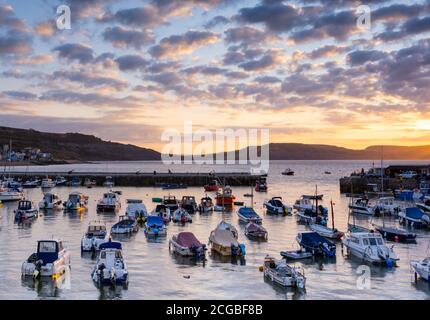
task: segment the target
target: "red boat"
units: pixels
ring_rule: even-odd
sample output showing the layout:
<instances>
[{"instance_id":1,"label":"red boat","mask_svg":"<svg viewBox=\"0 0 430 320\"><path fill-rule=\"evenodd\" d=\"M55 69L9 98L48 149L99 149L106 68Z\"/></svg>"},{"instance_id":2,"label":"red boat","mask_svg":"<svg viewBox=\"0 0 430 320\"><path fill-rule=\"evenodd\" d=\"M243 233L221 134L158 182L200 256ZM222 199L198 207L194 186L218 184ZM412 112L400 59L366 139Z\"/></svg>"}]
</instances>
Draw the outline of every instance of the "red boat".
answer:
<instances>
[{"instance_id":1,"label":"red boat","mask_svg":"<svg viewBox=\"0 0 430 320\"><path fill-rule=\"evenodd\" d=\"M213 180L208 184L204 186L205 191L208 192L218 192L221 187L220 186L217 180Z\"/></svg>"},{"instance_id":2,"label":"red boat","mask_svg":"<svg viewBox=\"0 0 430 320\"><path fill-rule=\"evenodd\" d=\"M216 196L216 205L222 207L233 207L234 205L235 196L232 193L232 189L228 186L227 186L221 191L223 192L218 192Z\"/></svg>"}]
</instances>

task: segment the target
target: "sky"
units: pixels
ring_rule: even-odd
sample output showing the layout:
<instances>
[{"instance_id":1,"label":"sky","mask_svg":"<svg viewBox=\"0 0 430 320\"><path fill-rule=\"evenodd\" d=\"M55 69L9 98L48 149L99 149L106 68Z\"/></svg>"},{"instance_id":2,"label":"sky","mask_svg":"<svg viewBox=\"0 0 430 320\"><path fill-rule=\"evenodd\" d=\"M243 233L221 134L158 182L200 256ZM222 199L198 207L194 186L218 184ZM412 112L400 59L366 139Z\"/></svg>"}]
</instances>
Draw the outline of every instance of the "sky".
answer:
<instances>
[{"instance_id":1,"label":"sky","mask_svg":"<svg viewBox=\"0 0 430 320\"><path fill-rule=\"evenodd\" d=\"M51 132L77 132L95 135L107 140L129 143L162 150L161 134L168 129L182 130L185 121L192 121L194 129L241 128L270 129L270 142L293 142L337 145L357 149L380 144L403 145L430 145L430 0L413 1L363 0L301 0L291 1L269 0L145 0L124 1L102 0L22 0L10 1L0 0L0 126L27 128ZM58 5L68 5L71 12L71 29L61 30L56 27ZM364 5L370 9L370 19L366 18L364 27L356 24L362 13L358 8Z\"/></svg>"}]
</instances>

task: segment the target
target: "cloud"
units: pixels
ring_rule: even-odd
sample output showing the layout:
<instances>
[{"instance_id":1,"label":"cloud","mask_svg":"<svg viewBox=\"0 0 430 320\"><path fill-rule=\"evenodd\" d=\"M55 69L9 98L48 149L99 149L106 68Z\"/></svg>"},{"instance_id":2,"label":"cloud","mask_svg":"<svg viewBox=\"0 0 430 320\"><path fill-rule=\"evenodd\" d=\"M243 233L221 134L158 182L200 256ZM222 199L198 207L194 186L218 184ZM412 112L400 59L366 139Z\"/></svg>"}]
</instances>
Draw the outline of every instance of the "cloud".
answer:
<instances>
[{"instance_id":1,"label":"cloud","mask_svg":"<svg viewBox=\"0 0 430 320\"><path fill-rule=\"evenodd\" d=\"M210 44L215 43L218 39L218 35L214 33L206 31L189 31L184 34L180 35L174 35L164 38L160 41L158 45L154 46L149 49L149 53L155 58L170 57L178 55L190 54L191 53L198 48Z\"/></svg>"},{"instance_id":2,"label":"cloud","mask_svg":"<svg viewBox=\"0 0 430 320\"><path fill-rule=\"evenodd\" d=\"M348 54L347 59L348 62L353 66L365 64L366 62L370 62L377 61L383 59L387 56L387 54L381 51L375 50L358 50Z\"/></svg>"},{"instance_id":3,"label":"cloud","mask_svg":"<svg viewBox=\"0 0 430 320\"><path fill-rule=\"evenodd\" d=\"M55 32L56 29L55 28L53 21L49 20L50 21L44 21L39 23L35 25L34 30L35 33L43 38L48 38L53 36Z\"/></svg>"},{"instance_id":4,"label":"cloud","mask_svg":"<svg viewBox=\"0 0 430 320\"><path fill-rule=\"evenodd\" d=\"M177 85L183 81L181 79L176 73L172 72L163 72L165 73L156 74L148 76L147 79L154 82L161 84L166 87L170 86Z\"/></svg>"},{"instance_id":5,"label":"cloud","mask_svg":"<svg viewBox=\"0 0 430 320\"><path fill-rule=\"evenodd\" d=\"M242 27L232 28L225 30L225 36L226 34L225 41L228 43L235 43L239 42L245 44L258 44L260 45L265 44L269 41L278 40L281 38L274 34L262 31L258 29L247 26Z\"/></svg>"},{"instance_id":6,"label":"cloud","mask_svg":"<svg viewBox=\"0 0 430 320\"><path fill-rule=\"evenodd\" d=\"M115 13L106 12L104 16L99 19L100 22L117 22L123 25L136 27L141 28L147 28L156 26L160 24L164 21L157 8L153 6L145 6L119 10Z\"/></svg>"},{"instance_id":7,"label":"cloud","mask_svg":"<svg viewBox=\"0 0 430 320\"><path fill-rule=\"evenodd\" d=\"M223 16L219 15L213 18L206 23L204 24L204 28L207 29L211 29L220 25L224 25L229 23L230 21L229 19Z\"/></svg>"},{"instance_id":8,"label":"cloud","mask_svg":"<svg viewBox=\"0 0 430 320\"><path fill-rule=\"evenodd\" d=\"M37 95L26 91L3 91L2 94L8 97L20 100L33 100L37 99Z\"/></svg>"},{"instance_id":9,"label":"cloud","mask_svg":"<svg viewBox=\"0 0 430 320\"><path fill-rule=\"evenodd\" d=\"M131 30L120 27L109 27L105 29L102 35L105 41L111 42L114 47L120 48L127 47L127 48L132 47L136 49L140 49L141 47L151 43L155 40L153 34L147 31L141 31Z\"/></svg>"},{"instance_id":10,"label":"cloud","mask_svg":"<svg viewBox=\"0 0 430 320\"><path fill-rule=\"evenodd\" d=\"M6 36L0 36L0 56L13 55L23 55L27 54L31 52L31 40L26 36L19 34L8 33Z\"/></svg>"},{"instance_id":11,"label":"cloud","mask_svg":"<svg viewBox=\"0 0 430 320\"><path fill-rule=\"evenodd\" d=\"M86 45L73 43L68 43L58 46L53 49L54 52L58 52L59 57L64 58L70 61L77 61L82 64L87 64L93 61L94 55L92 48Z\"/></svg>"},{"instance_id":12,"label":"cloud","mask_svg":"<svg viewBox=\"0 0 430 320\"><path fill-rule=\"evenodd\" d=\"M52 80L62 80L62 79L78 83L84 87L89 88L105 87L112 88L119 91L124 90L127 86L127 82L115 78L103 76L99 76L95 75L93 71L87 72L82 70L80 71L55 71L52 75Z\"/></svg>"},{"instance_id":13,"label":"cloud","mask_svg":"<svg viewBox=\"0 0 430 320\"><path fill-rule=\"evenodd\" d=\"M50 63L54 60L54 57L52 55L46 54L39 54L41 55L36 55L24 58L17 59L15 62L17 65L44 65Z\"/></svg>"},{"instance_id":14,"label":"cloud","mask_svg":"<svg viewBox=\"0 0 430 320\"><path fill-rule=\"evenodd\" d=\"M149 62L147 61L139 55L123 55L125 56L118 57L115 61L118 65L119 69L123 71L127 71L134 70L132 71L138 70L143 68L149 64Z\"/></svg>"},{"instance_id":15,"label":"cloud","mask_svg":"<svg viewBox=\"0 0 430 320\"><path fill-rule=\"evenodd\" d=\"M8 5L4 4L6 5L0 5L0 27L3 27L11 29L15 31L22 32L26 31L26 26L24 20L16 18L12 6Z\"/></svg>"},{"instance_id":16,"label":"cloud","mask_svg":"<svg viewBox=\"0 0 430 320\"><path fill-rule=\"evenodd\" d=\"M271 49L272 50L269 50L259 59L248 61L241 64L239 64L239 67L247 71L260 71L274 68L274 67L278 66L283 63L286 59L284 55L280 51Z\"/></svg>"}]
</instances>

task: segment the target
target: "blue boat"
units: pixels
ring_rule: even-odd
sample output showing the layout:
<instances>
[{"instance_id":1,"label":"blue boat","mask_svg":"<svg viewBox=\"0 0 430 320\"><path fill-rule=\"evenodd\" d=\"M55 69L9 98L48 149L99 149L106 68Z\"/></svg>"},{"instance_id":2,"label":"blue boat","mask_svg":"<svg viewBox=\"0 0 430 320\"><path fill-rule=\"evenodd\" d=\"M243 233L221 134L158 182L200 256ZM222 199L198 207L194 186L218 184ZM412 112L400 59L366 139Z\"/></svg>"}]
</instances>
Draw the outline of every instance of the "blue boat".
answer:
<instances>
[{"instance_id":1,"label":"blue boat","mask_svg":"<svg viewBox=\"0 0 430 320\"><path fill-rule=\"evenodd\" d=\"M399 200L406 201L415 201L424 199L425 194L418 190L408 190L404 189L406 190L395 190L395 198Z\"/></svg>"},{"instance_id":2,"label":"blue boat","mask_svg":"<svg viewBox=\"0 0 430 320\"><path fill-rule=\"evenodd\" d=\"M259 224L263 223L262 222L262 218L257 214L253 208L247 207L242 207L237 211L237 215L238 215L240 220L247 223L252 222Z\"/></svg>"},{"instance_id":3,"label":"blue boat","mask_svg":"<svg viewBox=\"0 0 430 320\"><path fill-rule=\"evenodd\" d=\"M416 207L409 207L399 212L399 223L407 225L412 227L419 228L426 226L429 222L429 216L428 216L420 209Z\"/></svg>"},{"instance_id":4,"label":"blue boat","mask_svg":"<svg viewBox=\"0 0 430 320\"><path fill-rule=\"evenodd\" d=\"M331 257L335 257L336 251L336 245L332 242L323 237L315 232L302 232L297 235L296 239L300 246L310 252L315 256Z\"/></svg>"},{"instance_id":5,"label":"blue boat","mask_svg":"<svg viewBox=\"0 0 430 320\"><path fill-rule=\"evenodd\" d=\"M148 236L164 236L167 234L167 230L162 218L163 217L157 216L152 216L152 215L147 217L147 220L145 224L145 234Z\"/></svg>"}]
</instances>

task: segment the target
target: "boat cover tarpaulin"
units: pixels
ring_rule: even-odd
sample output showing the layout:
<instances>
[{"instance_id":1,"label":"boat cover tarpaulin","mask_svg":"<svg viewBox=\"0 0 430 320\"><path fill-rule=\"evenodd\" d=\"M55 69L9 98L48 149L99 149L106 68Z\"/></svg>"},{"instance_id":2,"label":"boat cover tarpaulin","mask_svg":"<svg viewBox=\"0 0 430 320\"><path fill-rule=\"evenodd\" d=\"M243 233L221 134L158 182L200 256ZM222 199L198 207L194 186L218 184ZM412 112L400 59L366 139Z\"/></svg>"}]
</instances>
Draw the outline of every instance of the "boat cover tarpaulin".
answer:
<instances>
[{"instance_id":1,"label":"boat cover tarpaulin","mask_svg":"<svg viewBox=\"0 0 430 320\"><path fill-rule=\"evenodd\" d=\"M327 240L323 237L318 234L319 233L313 232L303 232L305 233L301 233L301 244L307 246L311 247L315 247L319 245L321 242L321 244L326 243L330 246L334 245L333 244L333 243Z\"/></svg>"},{"instance_id":2,"label":"boat cover tarpaulin","mask_svg":"<svg viewBox=\"0 0 430 320\"><path fill-rule=\"evenodd\" d=\"M182 232L177 235L177 243L180 245L184 247L193 247L191 246L199 247L202 245L198 240L193 233L189 232Z\"/></svg>"},{"instance_id":3,"label":"boat cover tarpaulin","mask_svg":"<svg viewBox=\"0 0 430 320\"><path fill-rule=\"evenodd\" d=\"M122 249L122 246L120 242L112 242L111 241L104 243L100 244L99 248L100 250L105 249L113 248L114 249Z\"/></svg>"},{"instance_id":4,"label":"boat cover tarpaulin","mask_svg":"<svg viewBox=\"0 0 430 320\"><path fill-rule=\"evenodd\" d=\"M259 218L259 215L255 212L253 208L244 207L239 209L239 213L243 216L250 218Z\"/></svg>"},{"instance_id":5,"label":"boat cover tarpaulin","mask_svg":"<svg viewBox=\"0 0 430 320\"><path fill-rule=\"evenodd\" d=\"M257 224L253 223L249 223L246 227L249 232L255 232L259 231L264 232L266 231L265 228Z\"/></svg>"},{"instance_id":6,"label":"boat cover tarpaulin","mask_svg":"<svg viewBox=\"0 0 430 320\"><path fill-rule=\"evenodd\" d=\"M163 226L163 222L162 217L156 216L148 216L146 224L149 226L155 226L159 227Z\"/></svg>"},{"instance_id":7,"label":"boat cover tarpaulin","mask_svg":"<svg viewBox=\"0 0 430 320\"><path fill-rule=\"evenodd\" d=\"M238 241L234 238L231 232L232 231L225 230L215 229L211 235L210 240L225 247L228 247L232 245L239 246L239 245Z\"/></svg>"},{"instance_id":8,"label":"boat cover tarpaulin","mask_svg":"<svg viewBox=\"0 0 430 320\"><path fill-rule=\"evenodd\" d=\"M419 208L413 207L409 207L411 208L406 208L406 216L413 219L421 219L424 214Z\"/></svg>"}]
</instances>

